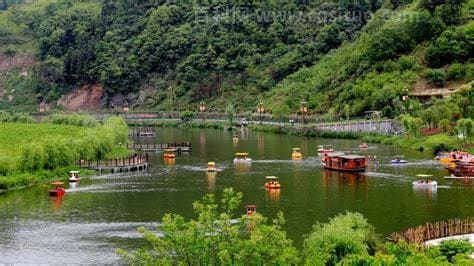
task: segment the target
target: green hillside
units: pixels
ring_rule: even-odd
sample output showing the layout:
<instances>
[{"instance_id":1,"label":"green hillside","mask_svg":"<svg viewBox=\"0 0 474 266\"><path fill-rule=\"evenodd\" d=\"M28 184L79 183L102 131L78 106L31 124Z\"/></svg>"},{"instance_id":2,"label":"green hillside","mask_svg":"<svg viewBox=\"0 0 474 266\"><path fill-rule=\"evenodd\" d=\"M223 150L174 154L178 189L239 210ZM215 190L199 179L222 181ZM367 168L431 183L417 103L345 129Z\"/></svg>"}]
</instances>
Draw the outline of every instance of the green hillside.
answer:
<instances>
[{"instance_id":1,"label":"green hillside","mask_svg":"<svg viewBox=\"0 0 474 266\"><path fill-rule=\"evenodd\" d=\"M401 1L361 0L317 1L262 0L256 1L155 1L102 1L38 0L16 5L11 0L0 14L0 51L10 59L25 53L35 55L38 61L31 66L30 76L20 76L14 66L4 71L0 68L0 109L36 109L32 104L42 99L52 102L74 89L87 84L100 84L105 91L104 104L118 104L127 100L136 108L152 110L196 110L199 101L206 100L209 110L223 111L230 100L240 112L253 109L260 100L264 101L269 110L285 113L296 109L303 98L309 102L310 111L327 117L358 116L369 110L382 110L384 115L391 116L401 113L415 103L403 103L400 97L412 89L441 87L458 88L473 80L474 26L472 19L474 1L439 0Z\"/></svg>"}]
</instances>

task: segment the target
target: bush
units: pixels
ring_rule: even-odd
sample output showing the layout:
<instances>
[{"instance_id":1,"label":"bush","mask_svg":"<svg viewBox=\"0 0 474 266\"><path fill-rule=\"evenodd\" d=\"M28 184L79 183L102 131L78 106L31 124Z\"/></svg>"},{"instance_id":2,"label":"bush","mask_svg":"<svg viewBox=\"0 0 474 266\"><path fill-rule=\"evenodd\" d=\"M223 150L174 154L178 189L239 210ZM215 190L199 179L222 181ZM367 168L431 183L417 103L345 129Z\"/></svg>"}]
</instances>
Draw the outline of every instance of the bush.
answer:
<instances>
[{"instance_id":1,"label":"bush","mask_svg":"<svg viewBox=\"0 0 474 266\"><path fill-rule=\"evenodd\" d=\"M433 247L428 250L428 254L434 257L444 257L448 262L455 263L454 259L456 256L461 254L468 255L473 252L474 252L474 248L471 243L467 240L448 240L442 242L439 246Z\"/></svg>"},{"instance_id":2,"label":"bush","mask_svg":"<svg viewBox=\"0 0 474 266\"><path fill-rule=\"evenodd\" d=\"M26 146L23 150L20 161L20 163L19 167L21 171L28 172L34 172L43 169L44 163L44 155L43 151L39 145L34 144Z\"/></svg>"},{"instance_id":3,"label":"bush","mask_svg":"<svg viewBox=\"0 0 474 266\"><path fill-rule=\"evenodd\" d=\"M50 119L49 122L53 124L57 124L70 125L76 126L95 127L99 125L99 124L97 120L91 116L87 115L75 114L70 115L68 114L53 114Z\"/></svg>"},{"instance_id":4,"label":"bush","mask_svg":"<svg viewBox=\"0 0 474 266\"><path fill-rule=\"evenodd\" d=\"M59 142L53 143L47 143L44 148L44 168L50 170L57 168L62 167L68 166L74 164L72 153L73 151L69 150L67 146L63 143Z\"/></svg>"},{"instance_id":5,"label":"bush","mask_svg":"<svg viewBox=\"0 0 474 266\"><path fill-rule=\"evenodd\" d=\"M302 254L306 263L310 265L335 265L342 261L346 256L355 255L374 255L376 246L376 237L373 228L361 214L348 212L344 215L341 214L333 218L326 224L316 224L308 237L304 241Z\"/></svg>"},{"instance_id":6,"label":"bush","mask_svg":"<svg viewBox=\"0 0 474 266\"><path fill-rule=\"evenodd\" d=\"M458 63L453 63L448 69L447 74L447 78L450 80L460 80L465 77L466 71L466 70L463 65Z\"/></svg>"},{"instance_id":7,"label":"bush","mask_svg":"<svg viewBox=\"0 0 474 266\"><path fill-rule=\"evenodd\" d=\"M446 74L444 71L428 69L425 75L425 77L429 83L438 87L442 87L445 85L446 81Z\"/></svg>"}]
</instances>

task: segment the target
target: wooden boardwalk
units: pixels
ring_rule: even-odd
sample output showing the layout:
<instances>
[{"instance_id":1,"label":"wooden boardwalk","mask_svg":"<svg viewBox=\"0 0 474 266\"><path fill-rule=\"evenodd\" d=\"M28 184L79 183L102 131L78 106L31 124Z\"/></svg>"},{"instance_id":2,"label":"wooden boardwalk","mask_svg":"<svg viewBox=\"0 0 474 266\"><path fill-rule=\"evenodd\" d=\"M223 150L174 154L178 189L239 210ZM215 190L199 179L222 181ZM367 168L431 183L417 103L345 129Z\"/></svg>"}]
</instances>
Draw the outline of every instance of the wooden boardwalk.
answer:
<instances>
[{"instance_id":1,"label":"wooden boardwalk","mask_svg":"<svg viewBox=\"0 0 474 266\"><path fill-rule=\"evenodd\" d=\"M427 223L424 225L413 228L408 229L402 232L395 233L391 234L390 239L396 242L403 240L409 243L423 243L431 240L459 235L463 235L470 234L474 233L474 218L468 218L466 219L452 219L447 221L443 221L432 223Z\"/></svg>"},{"instance_id":2,"label":"wooden boardwalk","mask_svg":"<svg viewBox=\"0 0 474 266\"><path fill-rule=\"evenodd\" d=\"M138 155L127 158L120 158L108 160L101 160L97 161L93 160L87 161L82 160L78 162L78 166L82 168L94 169L100 172L109 170L113 173L117 172L134 171L146 169L148 166L148 154L141 154L143 155Z\"/></svg>"},{"instance_id":3,"label":"wooden boardwalk","mask_svg":"<svg viewBox=\"0 0 474 266\"><path fill-rule=\"evenodd\" d=\"M135 150L148 152L153 151L162 151L165 149L174 149L178 152L190 152L192 151L192 147L191 143L187 142L182 142L184 143L163 143L159 144L155 143L146 144L141 144L133 143L127 144L127 148Z\"/></svg>"},{"instance_id":4,"label":"wooden boardwalk","mask_svg":"<svg viewBox=\"0 0 474 266\"><path fill-rule=\"evenodd\" d=\"M129 136L134 137L151 137L156 135L156 131L155 128L147 127L143 127L139 128L133 128L129 130Z\"/></svg>"}]
</instances>

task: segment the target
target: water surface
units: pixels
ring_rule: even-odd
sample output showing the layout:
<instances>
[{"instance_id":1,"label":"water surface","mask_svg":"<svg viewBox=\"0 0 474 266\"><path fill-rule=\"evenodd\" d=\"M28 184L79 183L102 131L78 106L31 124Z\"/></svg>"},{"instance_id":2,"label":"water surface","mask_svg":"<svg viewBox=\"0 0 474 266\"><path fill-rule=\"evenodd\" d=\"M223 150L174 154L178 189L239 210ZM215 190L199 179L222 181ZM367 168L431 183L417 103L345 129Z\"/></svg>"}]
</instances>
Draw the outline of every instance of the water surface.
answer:
<instances>
[{"instance_id":1,"label":"water surface","mask_svg":"<svg viewBox=\"0 0 474 266\"><path fill-rule=\"evenodd\" d=\"M134 249L144 243L135 229L141 225L154 230L165 213L174 212L189 218L193 218L192 203L207 193L219 193L228 186L244 193L244 204L256 204L260 213L272 218L281 210L284 214L287 222L285 228L297 246L301 245L304 234L309 233L315 222L327 222L328 218L347 210L361 212L376 228L377 232L384 236L392 232L427 222L474 215L474 183L457 180L446 181L442 177L447 174L437 162L432 160L432 154L399 149L389 146L371 144L365 152L358 149L359 142L350 140L316 139L243 131L237 131L241 141L236 144L232 142L232 132L218 130L182 129L158 129L156 138L140 138L138 142L158 142L191 141L193 145L193 153L179 155L174 162L164 162L159 153L151 154L151 164L149 170L130 174L97 176L81 180L77 186L70 188L62 199L52 199L47 194L47 185L0 195L0 263L117 263L116 248ZM370 166L365 174L358 175L332 172L321 169L315 147L320 144L332 144L337 150L372 156L376 155L379 162ZM411 185L415 174L433 174L440 186L435 190L416 190ZM250 167L235 167L232 162L234 152L249 152L254 161ZM266 191L263 185L265 175L277 175L282 185L281 191ZM203 171L208 161L215 161L221 170L217 175L208 175ZM291 161L290 156L292 147L300 147L305 157L303 161ZM402 154L409 163L405 165L392 165L388 163L393 156Z\"/></svg>"}]
</instances>

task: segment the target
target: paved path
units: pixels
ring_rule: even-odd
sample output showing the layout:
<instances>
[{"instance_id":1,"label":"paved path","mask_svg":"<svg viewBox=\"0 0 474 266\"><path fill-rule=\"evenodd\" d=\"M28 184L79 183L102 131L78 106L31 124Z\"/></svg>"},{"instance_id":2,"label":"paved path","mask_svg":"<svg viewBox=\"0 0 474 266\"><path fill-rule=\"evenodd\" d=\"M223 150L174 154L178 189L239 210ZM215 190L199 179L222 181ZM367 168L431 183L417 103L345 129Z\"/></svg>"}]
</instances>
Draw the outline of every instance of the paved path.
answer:
<instances>
[{"instance_id":1,"label":"paved path","mask_svg":"<svg viewBox=\"0 0 474 266\"><path fill-rule=\"evenodd\" d=\"M425 242L425 245L431 246L435 246L439 245L442 241L448 240L452 240L457 239L455 240L463 239L467 239L472 243L474 244L474 234L467 234L463 235L460 235L448 237L435 239L431 240Z\"/></svg>"}]
</instances>

